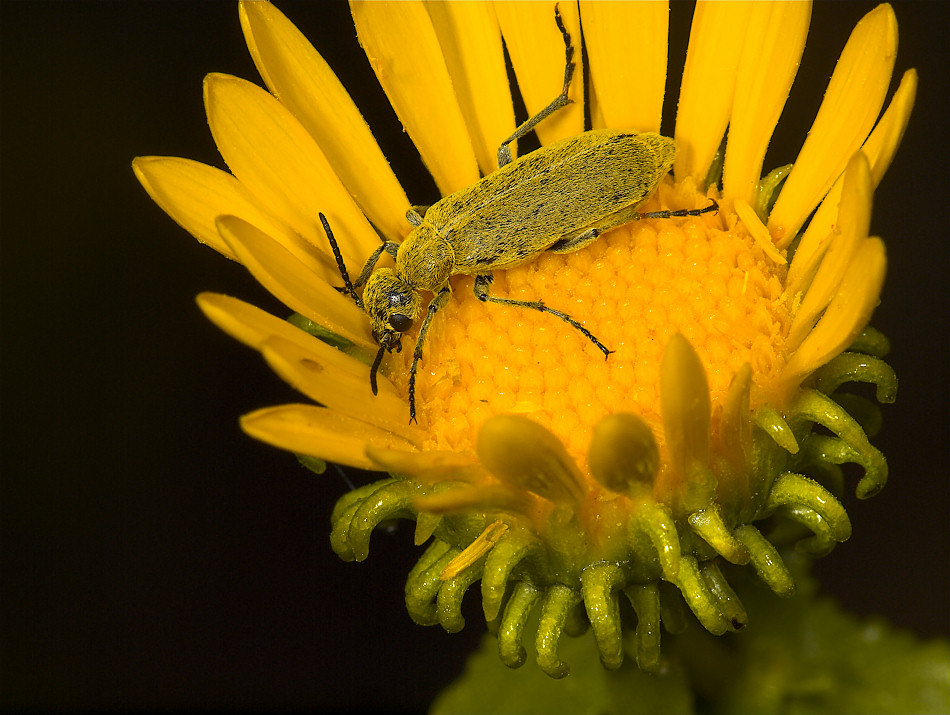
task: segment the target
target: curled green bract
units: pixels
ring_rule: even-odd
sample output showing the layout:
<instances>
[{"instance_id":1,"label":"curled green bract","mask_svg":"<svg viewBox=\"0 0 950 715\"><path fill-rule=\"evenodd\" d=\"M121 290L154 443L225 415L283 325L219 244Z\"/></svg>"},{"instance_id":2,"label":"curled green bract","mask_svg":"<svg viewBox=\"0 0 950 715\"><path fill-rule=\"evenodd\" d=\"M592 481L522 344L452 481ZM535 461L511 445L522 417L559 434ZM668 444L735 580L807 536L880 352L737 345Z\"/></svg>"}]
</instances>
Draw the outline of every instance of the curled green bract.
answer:
<instances>
[{"instance_id":1,"label":"curled green bract","mask_svg":"<svg viewBox=\"0 0 950 715\"><path fill-rule=\"evenodd\" d=\"M463 629L462 600L479 580L485 620L497 638L499 659L513 669L522 666L528 657L525 640L533 635L536 664L553 679L568 676L571 666L558 655L561 638L591 633L604 668L616 669L630 656L644 672L662 669L661 631L676 634L688 626L684 604L701 627L716 635L745 628L749 620L742 602L727 580L728 569L747 568L779 597L792 596L797 586L781 555L788 546L810 556L823 556L851 536L852 525L840 499L846 480L841 465L853 464L864 471L855 488L859 498L879 493L887 479L887 461L868 439L868 409L855 416L846 408L869 401L840 391L851 382L872 383L878 402L892 402L896 396L897 378L882 359L887 339L868 330L853 347L818 370L783 414L768 405L750 410L748 370L739 372L713 438L728 441L721 459L688 466L686 496L659 498L657 446L641 419L631 415L613 415L595 429L589 466L607 505L621 501L628 506L593 526L581 500L589 488L558 447L543 434L524 450L515 435L544 429L511 415L491 426L504 437L481 446L501 484L481 494L471 483L392 477L356 489L340 499L332 514L331 546L343 560L367 559L372 531L385 520L416 520L416 543L430 542L406 580L405 599L410 617L421 625L441 625L448 633ZM516 458L506 459L506 450L518 448ZM701 430L706 422L690 417ZM555 481L544 481L553 469Z\"/></svg>"}]
</instances>

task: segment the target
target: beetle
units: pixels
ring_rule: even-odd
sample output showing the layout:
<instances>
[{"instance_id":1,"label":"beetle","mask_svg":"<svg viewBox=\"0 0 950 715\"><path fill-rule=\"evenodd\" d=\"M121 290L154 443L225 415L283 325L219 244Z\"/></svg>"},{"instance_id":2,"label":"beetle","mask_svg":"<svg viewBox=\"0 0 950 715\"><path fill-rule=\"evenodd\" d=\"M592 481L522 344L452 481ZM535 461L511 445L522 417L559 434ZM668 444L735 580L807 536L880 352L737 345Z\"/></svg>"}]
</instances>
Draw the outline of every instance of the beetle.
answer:
<instances>
[{"instance_id":1,"label":"beetle","mask_svg":"<svg viewBox=\"0 0 950 715\"><path fill-rule=\"evenodd\" d=\"M408 384L410 423L416 421L415 378L431 319L451 298L450 277L457 275L475 275L473 292L480 301L532 309L554 315L583 333L607 358L612 352L577 320L538 301L522 301L490 295L493 273L530 261L544 251L567 253L579 250L610 229L638 219L696 216L719 209L716 201L701 209L640 213L636 209L653 194L661 179L672 167L676 150L672 139L658 134L606 129L592 130L558 141L513 160L509 146L551 114L570 103L568 92L574 72L573 45L557 9L554 17L565 43L566 64L562 92L545 108L518 127L498 150L498 169L472 185L439 200L421 215L414 207L405 216L413 228L401 243L386 241L370 256L356 281L351 282L325 215L319 214L345 285L337 290L350 295L369 316L373 336L380 347L370 371L371 389L377 395L377 373L385 352L402 351L401 335L410 329L422 312L421 291L433 292L416 341ZM395 259L395 268L374 268L384 251ZM365 284L362 297L355 290Z\"/></svg>"}]
</instances>

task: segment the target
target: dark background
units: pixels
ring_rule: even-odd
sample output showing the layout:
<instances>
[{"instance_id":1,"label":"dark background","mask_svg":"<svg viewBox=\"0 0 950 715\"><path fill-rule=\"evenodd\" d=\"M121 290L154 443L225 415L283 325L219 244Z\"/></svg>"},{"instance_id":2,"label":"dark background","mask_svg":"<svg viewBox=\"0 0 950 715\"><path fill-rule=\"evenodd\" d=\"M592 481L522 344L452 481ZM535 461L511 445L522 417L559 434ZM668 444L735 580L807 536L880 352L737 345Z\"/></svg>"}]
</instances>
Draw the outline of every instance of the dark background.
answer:
<instances>
[{"instance_id":1,"label":"dark background","mask_svg":"<svg viewBox=\"0 0 950 715\"><path fill-rule=\"evenodd\" d=\"M332 472L318 478L298 467L292 457L243 436L236 418L254 408L298 399L254 354L203 320L192 299L201 289L225 292L282 312L241 267L200 246L153 205L132 175L130 160L137 154L179 155L221 165L204 119L200 79L211 70L259 80L243 43L235 4L218 2L2 2L2 6L2 540L0 706L51 708L288 708L419 711L456 675L482 630L477 596L468 598L469 627L458 636L412 625L402 605L403 581L416 556L408 529L377 535L366 564L342 564L328 548L328 514L345 483ZM888 241L889 276L874 323L893 339L890 361L902 379L899 402L885 411L885 429L875 442L889 458L892 479L882 495L866 503L847 498L856 536L817 565L826 589L859 614L885 614L896 624L927 636L948 634L948 410L947 19L942 3L895 3L902 41L894 76L917 66L921 79L916 109L902 148L877 194L872 230ZM337 68L416 202L431 200L433 190L359 50L345 4L280 3L281 7ZM817 4L803 64L766 163L767 168L793 160L837 57L853 25L874 3ZM673 4L670 87L676 87L689 27L689 5ZM669 90L666 133L671 133L676 91Z\"/></svg>"}]
</instances>

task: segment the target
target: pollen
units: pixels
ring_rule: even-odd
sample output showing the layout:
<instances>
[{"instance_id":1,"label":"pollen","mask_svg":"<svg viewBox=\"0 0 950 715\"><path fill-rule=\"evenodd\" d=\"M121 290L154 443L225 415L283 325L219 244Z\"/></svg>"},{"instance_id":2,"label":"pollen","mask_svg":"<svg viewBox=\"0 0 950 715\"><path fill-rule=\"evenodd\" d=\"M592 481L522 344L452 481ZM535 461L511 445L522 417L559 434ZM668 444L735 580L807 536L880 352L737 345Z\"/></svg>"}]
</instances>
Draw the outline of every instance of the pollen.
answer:
<instances>
[{"instance_id":1,"label":"pollen","mask_svg":"<svg viewBox=\"0 0 950 715\"><path fill-rule=\"evenodd\" d=\"M484 304L473 295L471 277L452 282L453 299L435 316L419 367L416 386L418 422L428 432L427 450L473 451L478 431L487 418L500 413L520 413L548 427L565 445L585 473L592 428L604 417L621 411L638 413L651 427L663 447L659 395L660 365L669 338L679 331L693 344L706 369L713 406L722 402L734 374L747 362L754 370L753 406L777 399L779 378L785 363L784 342L792 315L784 289L786 265L768 254L733 213L723 206L719 212L696 217L636 221L604 234L580 251L568 254L542 253L517 268L496 272L491 294L526 301L539 301L578 320L613 352L606 358L586 336L555 316L526 308ZM691 180L676 185L667 177L642 211L703 207L710 198L695 191ZM404 391L413 354L411 348L391 357L386 371ZM416 336L410 333L404 338L411 346Z\"/></svg>"}]
</instances>

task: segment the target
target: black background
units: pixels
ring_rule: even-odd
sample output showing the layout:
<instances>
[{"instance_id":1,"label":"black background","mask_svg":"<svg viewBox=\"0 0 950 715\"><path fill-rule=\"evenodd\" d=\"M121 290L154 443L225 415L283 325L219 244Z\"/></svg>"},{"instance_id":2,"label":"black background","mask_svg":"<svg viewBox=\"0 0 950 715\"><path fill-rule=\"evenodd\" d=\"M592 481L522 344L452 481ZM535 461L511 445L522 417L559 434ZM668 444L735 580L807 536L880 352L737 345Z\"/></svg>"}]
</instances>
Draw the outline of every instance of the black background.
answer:
<instances>
[{"instance_id":1,"label":"black background","mask_svg":"<svg viewBox=\"0 0 950 715\"><path fill-rule=\"evenodd\" d=\"M6 2L2 3L2 561L2 706L52 708L251 708L419 711L457 674L482 629L477 596L466 599L470 625L458 636L412 625L402 603L402 582L416 555L408 529L377 535L366 564L342 564L328 548L328 514L345 485L335 473L317 477L298 467L292 457L243 436L236 417L254 408L298 399L253 353L221 333L201 316L192 299L200 290L219 290L283 313L241 267L200 246L153 205L132 175L130 160L138 154L178 155L222 166L204 120L200 78L211 70L259 80L242 40L235 4L219 2ZM873 323L893 339L891 361L902 379L899 402L885 411L885 429L875 442L889 458L891 481L882 495L866 503L847 498L856 536L817 565L826 589L859 614L885 613L894 623L928 636L948 634L948 408L947 19L942 3L896 3L901 45L894 76L913 66L921 73L917 105L902 148L877 194L872 230L887 240L890 273ZM359 50L346 4L285 2L279 5L328 58L368 118L414 203L433 200L433 189ZM874 3L817 4L801 70L765 165L792 162L838 55L853 25ZM666 133L671 133L677 85L689 27L689 5L674 3Z\"/></svg>"}]
</instances>

